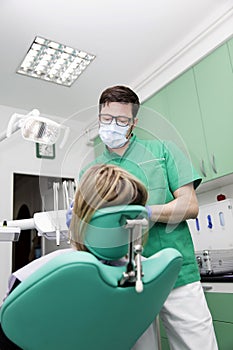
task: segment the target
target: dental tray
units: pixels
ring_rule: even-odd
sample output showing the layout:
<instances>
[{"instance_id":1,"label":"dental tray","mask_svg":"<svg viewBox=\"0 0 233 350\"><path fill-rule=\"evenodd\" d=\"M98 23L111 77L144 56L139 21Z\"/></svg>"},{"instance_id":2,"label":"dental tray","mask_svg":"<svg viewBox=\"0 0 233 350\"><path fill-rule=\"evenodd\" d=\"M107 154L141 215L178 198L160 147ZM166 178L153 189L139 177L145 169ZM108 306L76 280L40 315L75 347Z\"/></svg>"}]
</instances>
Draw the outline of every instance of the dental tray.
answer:
<instances>
[{"instance_id":1,"label":"dental tray","mask_svg":"<svg viewBox=\"0 0 233 350\"><path fill-rule=\"evenodd\" d=\"M233 273L233 249L206 250L208 249L200 251L195 252L196 258L198 263L199 269L201 276L212 276L223 275L231 273Z\"/></svg>"}]
</instances>

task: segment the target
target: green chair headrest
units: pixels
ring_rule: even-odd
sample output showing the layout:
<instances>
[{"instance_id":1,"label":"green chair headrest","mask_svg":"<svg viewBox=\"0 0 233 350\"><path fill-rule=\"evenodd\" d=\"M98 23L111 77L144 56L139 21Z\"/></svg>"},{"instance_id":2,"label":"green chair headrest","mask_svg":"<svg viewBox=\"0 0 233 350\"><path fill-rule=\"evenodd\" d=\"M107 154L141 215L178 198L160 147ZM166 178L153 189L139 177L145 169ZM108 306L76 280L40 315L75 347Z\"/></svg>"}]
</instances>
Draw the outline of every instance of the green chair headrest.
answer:
<instances>
[{"instance_id":1,"label":"green chair headrest","mask_svg":"<svg viewBox=\"0 0 233 350\"><path fill-rule=\"evenodd\" d=\"M93 216L85 232L85 238L84 242L89 251L99 258L106 260L118 260L127 254L129 241L129 231L124 227L128 219L141 219L145 218L148 219L148 214L146 209L144 206L136 205L122 205L120 206L116 206L99 209Z\"/></svg>"}]
</instances>

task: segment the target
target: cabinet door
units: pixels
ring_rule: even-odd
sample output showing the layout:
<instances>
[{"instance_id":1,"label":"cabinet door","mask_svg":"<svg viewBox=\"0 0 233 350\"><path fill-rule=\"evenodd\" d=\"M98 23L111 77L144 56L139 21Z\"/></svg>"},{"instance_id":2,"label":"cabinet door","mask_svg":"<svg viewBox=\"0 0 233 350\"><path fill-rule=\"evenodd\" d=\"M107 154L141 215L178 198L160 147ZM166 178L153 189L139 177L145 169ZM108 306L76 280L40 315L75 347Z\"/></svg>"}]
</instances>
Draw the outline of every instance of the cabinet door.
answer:
<instances>
[{"instance_id":1,"label":"cabinet door","mask_svg":"<svg viewBox=\"0 0 233 350\"><path fill-rule=\"evenodd\" d=\"M194 70L190 69L168 85L166 89L170 120L176 128L180 135L189 152L193 165L203 178L203 180L207 180L211 178L211 175L209 169L208 157L205 138L203 130L202 120L199 105L193 72Z\"/></svg>"},{"instance_id":2,"label":"cabinet door","mask_svg":"<svg viewBox=\"0 0 233 350\"><path fill-rule=\"evenodd\" d=\"M148 110L151 109L159 113L165 118L169 120L169 116L168 111L166 96L166 87L151 97L143 103L142 108L146 110L148 107Z\"/></svg>"},{"instance_id":3,"label":"cabinet door","mask_svg":"<svg viewBox=\"0 0 233 350\"><path fill-rule=\"evenodd\" d=\"M232 154L233 146L233 76L231 62L227 44L224 44L204 59L194 67L194 71L202 116L208 150L209 155L209 159L212 169L213 178L228 174L233 171L233 158Z\"/></svg>"},{"instance_id":4,"label":"cabinet door","mask_svg":"<svg viewBox=\"0 0 233 350\"><path fill-rule=\"evenodd\" d=\"M233 293L224 293L206 292L205 294L206 298L213 320L216 320L231 323L233 326Z\"/></svg>"},{"instance_id":5,"label":"cabinet door","mask_svg":"<svg viewBox=\"0 0 233 350\"><path fill-rule=\"evenodd\" d=\"M219 349L222 350L232 350L233 348L233 325L232 323L228 323L216 321L213 322L215 331L216 337L218 344Z\"/></svg>"},{"instance_id":6,"label":"cabinet door","mask_svg":"<svg viewBox=\"0 0 233 350\"><path fill-rule=\"evenodd\" d=\"M220 350L233 350L233 293L222 293L206 292L205 294L206 298L213 320L216 336Z\"/></svg>"},{"instance_id":7,"label":"cabinet door","mask_svg":"<svg viewBox=\"0 0 233 350\"><path fill-rule=\"evenodd\" d=\"M167 139L172 140L175 142L174 135L176 135L175 130L172 124L170 123L167 103L166 92L166 87L165 87L142 104L139 115L137 127L134 131L139 138L148 139L154 139L154 138L158 139L163 140Z\"/></svg>"}]
</instances>

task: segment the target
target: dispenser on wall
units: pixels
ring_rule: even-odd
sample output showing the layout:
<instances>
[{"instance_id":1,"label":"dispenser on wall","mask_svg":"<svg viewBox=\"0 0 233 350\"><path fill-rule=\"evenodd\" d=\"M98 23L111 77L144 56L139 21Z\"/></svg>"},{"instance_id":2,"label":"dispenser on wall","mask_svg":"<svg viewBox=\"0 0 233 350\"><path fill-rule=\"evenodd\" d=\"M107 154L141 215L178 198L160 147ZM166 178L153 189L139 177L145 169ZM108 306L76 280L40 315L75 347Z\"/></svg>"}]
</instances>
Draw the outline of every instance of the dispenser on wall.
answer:
<instances>
[{"instance_id":1,"label":"dispenser on wall","mask_svg":"<svg viewBox=\"0 0 233 350\"><path fill-rule=\"evenodd\" d=\"M197 218L193 220L188 220L188 224L190 229L194 245L195 253L201 275L216 275L233 274L233 199L226 199L199 207L199 214Z\"/></svg>"},{"instance_id":2,"label":"dispenser on wall","mask_svg":"<svg viewBox=\"0 0 233 350\"><path fill-rule=\"evenodd\" d=\"M194 245L195 251L206 249L233 249L233 199L228 199L219 201L205 205L199 207L199 214L197 218L193 219L187 221L190 229Z\"/></svg>"}]
</instances>

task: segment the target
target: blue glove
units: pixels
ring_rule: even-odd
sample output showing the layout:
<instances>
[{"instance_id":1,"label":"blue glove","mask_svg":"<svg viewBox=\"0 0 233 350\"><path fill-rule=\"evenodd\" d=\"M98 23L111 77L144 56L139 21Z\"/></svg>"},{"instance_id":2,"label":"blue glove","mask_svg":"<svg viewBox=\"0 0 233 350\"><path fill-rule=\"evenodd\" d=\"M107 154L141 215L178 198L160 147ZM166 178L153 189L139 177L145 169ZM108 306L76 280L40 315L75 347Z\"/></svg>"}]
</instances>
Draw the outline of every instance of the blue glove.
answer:
<instances>
[{"instance_id":1,"label":"blue glove","mask_svg":"<svg viewBox=\"0 0 233 350\"><path fill-rule=\"evenodd\" d=\"M145 207L147 210L148 214L148 218L151 219L152 214L152 210L150 206L146 205Z\"/></svg>"},{"instance_id":2,"label":"blue glove","mask_svg":"<svg viewBox=\"0 0 233 350\"><path fill-rule=\"evenodd\" d=\"M66 224L69 229L71 221L72 215L72 213L74 201L72 201L69 208L66 213Z\"/></svg>"}]
</instances>

